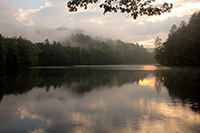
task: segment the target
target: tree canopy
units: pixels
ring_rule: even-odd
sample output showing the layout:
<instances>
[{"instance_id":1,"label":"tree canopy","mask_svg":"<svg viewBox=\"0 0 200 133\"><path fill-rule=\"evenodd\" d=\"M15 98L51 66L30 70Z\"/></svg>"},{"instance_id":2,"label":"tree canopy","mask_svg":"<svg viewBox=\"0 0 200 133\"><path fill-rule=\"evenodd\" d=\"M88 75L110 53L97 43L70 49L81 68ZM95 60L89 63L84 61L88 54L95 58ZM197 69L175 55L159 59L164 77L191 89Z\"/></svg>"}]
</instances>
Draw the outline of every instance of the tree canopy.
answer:
<instances>
[{"instance_id":1,"label":"tree canopy","mask_svg":"<svg viewBox=\"0 0 200 133\"><path fill-rule=\"evenodd\" d=\"M94 65L117 64L125 64L152 63L156 63L153 57L154 55L153 53L149 53L146 49L141 46L130 43L126 43L119 40L115 41L111 40L107 41L102 41L94 39L88 35L80 34L72 35L66 40L61 43L53 41L55 42L51 43L47 38L44 42L40 42L35 44L28 40L21 38L23 37L15 38L7 38L0 35L0 66L8 67L31 66L56 66L79 65Z\"/></svg>"},{"instance_id":2,"label":"tree canopy","mask_svg":"<svg viewBox=\"0 0 200 133\"><path fill-rule=\"evenodd\" d=\"M130 14L135 20L140 14L140 16L145 15L151 16L154 15L161 15L161 13L168 12L170 12L173 6L173 4L164 2L161 6L155 6L151 3L155 2L155 0L105 0L104 2L99 5L99 7L104 9L103 14L107 13L108 12L117 12L119 11L123 13L127 13ZM93 4L98 2L100 0L70 0L67 4L68 7L70 12L75 12L77 11L79 6L85 8L83 9L87 9L88 5L89 4Z\"/></svg>"},{"instance_id":3,"label":"tree canopy","mask_svg":"<svg viewBox=\"0 0 200 133\"><path fill-rule=\"evenodd\" d=\"M200 38L199 40L200 32L200 10L199 12L195 12L191 17L188 24L187 25L185 21L181 21L180 25L178 27L175 25L172 26L169 32L167 40L163 43L160 42L159 38L156 39L155 46L155 60L162 65L173 66L187 66L200 65Z\"/></svg>"}]
</instances>

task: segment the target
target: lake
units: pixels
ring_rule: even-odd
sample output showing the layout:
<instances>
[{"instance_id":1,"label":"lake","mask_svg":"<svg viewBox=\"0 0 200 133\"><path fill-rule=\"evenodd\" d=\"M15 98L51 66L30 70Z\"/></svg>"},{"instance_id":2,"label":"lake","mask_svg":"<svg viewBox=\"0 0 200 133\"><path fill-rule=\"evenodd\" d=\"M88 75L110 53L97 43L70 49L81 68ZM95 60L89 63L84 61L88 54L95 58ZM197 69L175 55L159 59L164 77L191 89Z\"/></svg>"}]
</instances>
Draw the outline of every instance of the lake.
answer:
<instances>
[{"instance_id":1,"label":"lake","mask_svg":"<svg viewBox=\"0 0 200 133\"><path fill-rule=\"evenodd\" d=\"M105 65L101 66L80 66L58 67L36 67L26 68L0 69L0 132L3 133L124 133L150 133L196 133L200 132L200 68L192 67L165 67L154 65Z\"/></svg>"}]
</instances>

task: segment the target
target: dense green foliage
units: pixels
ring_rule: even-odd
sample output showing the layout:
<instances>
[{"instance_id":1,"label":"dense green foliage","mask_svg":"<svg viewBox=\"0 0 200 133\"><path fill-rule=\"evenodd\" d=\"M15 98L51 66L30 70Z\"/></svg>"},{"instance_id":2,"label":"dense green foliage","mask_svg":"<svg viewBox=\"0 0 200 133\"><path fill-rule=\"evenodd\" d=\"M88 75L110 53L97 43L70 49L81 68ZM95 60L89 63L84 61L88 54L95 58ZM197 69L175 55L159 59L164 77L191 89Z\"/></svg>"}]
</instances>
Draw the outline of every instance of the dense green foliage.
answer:
<instances>
[{"instance_id":1,"label":"dense green foliage","mask_svg":"<svg viewBox=\"0 0 200 133\"><path fill-rule=\"evenodd\" d=\"M196 65L200 65L200 12L197 12L192 15L188 24L184 21L181 22L179 28L175 25L172 26L169 33L168 38L164 43L161 43L159 38L156 39L155 46L156 44L155 53L155 60L162 65L173 66L185 66Z\"/></svg>"},{"instance_id":2,"label":"dense green foliage","mask_svg":"<svg viewBox=\"0 0 200 133\"><path fill-rule=\"evenodd\" d=\"M48 39L43 42L38 43L34 44L30 41L25 39L20 38L7 38L0 36L0 66L14 67L19 66L55 66L78 65L86 65L84 64L91 65L118 64L149 63L155 63L155 60L153 58L153 53L149 53L146 49L138 45L130 43L125 43L119 40L117 41L110 40L105 42L97 40L92 39L89 35L77 34L71 36L65 41L61 43L57 42L50 43Z\"/></svg>"},{"instance_id":3,"label":"dense green foliage","mask_svg":"<svg viewBox=\"0 0 200 133\"><path fill-rule=\"evenodd\" d=\"M166 12L170 12L173 6L173 4L164 2L159 8L159 6L155 6L151 3L155 2L155 0L147 0L143 1L139 0L105 0L104 2L99 5L99 7L104 9L104 14L108 12L116 12L121 11L119 12L130 14L135 20L138 16L139 15L146 15L150 16L155 15L159 15L162 13ZM84 7L84 9L87 9L88 4L91 4L99 2L99 0L70 0L67 4L69 11L73 12L78 10L77 6Z\"/></svg>"},{"instance_id":4,"label":"dense green foliage","mask_svg":"<svg viewBox=\"0 0 200 133\"><path fill-rule=\"evenodd\" d=\"M66 53L71 57L70 60L71 64L77 64L76 61L77 59L79 64L96 64L94 65L103 64L126 64L151 63L155 63L155 61L153 58L153 53L149 53L146 49L138 45L137 45L130 43L126 43L119 40L114 41L112 40L103 41L95 40L89 36L87 35L80 34L76 34L76 35L71 36L71 42L66 43L63 45L67 46L66 48L68 52ZM72 47L75 43L78 47ZM73 55L77 55L78 56L73 56Z\"/></svg>"},{"instance_id":5,"label":"dense green foliage","mask_svg":"<svg viewBox=\"0 0 200 133\"><path fill-rule=\"evenodd\" d=\"M33 66L38 65L38 56L37 56L40 51L37 46L30 41L25 39L20 38L22 37L16 38L6 38L0 35L0 66L16 67L19 66Z\"/></svg>"}]
</instances>

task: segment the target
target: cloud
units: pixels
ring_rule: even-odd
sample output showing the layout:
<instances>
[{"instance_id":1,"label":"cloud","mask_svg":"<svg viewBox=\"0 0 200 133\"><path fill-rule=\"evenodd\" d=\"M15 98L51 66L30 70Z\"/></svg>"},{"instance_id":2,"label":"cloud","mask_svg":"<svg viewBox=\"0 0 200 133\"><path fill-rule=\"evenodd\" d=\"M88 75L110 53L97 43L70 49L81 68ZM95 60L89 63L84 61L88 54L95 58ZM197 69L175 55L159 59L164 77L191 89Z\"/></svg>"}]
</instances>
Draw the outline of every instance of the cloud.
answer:
<instances>
[{"instance_id":1,"label":"cloud","mask_svg":"<svg viewBox=\"0 0 200 133\"><path fill-rule=\"evenodd\" d=\"M17 9L4 1L0 1L0 33L4 36L9 37L13 37L13 36L17 37L21 36L30 40L34 42L43 42L47 37L52 42L53 40L58 41L62 40L67 37L71 35L73 33L79 32L78 30L74 29L68 29L64 28L64 30L58 30L61 28L58 28L60 24L59 22L57 26L51 27L51 25L54 25L55 21L52 21L52 16L50 15L56 16L59 14L63 14L57 10L56 9L54 13L54 8L49 8L51 7L49 3L48 5L48 0L45 7L41 7L38 9L29 9L25 10L21 9ZM62 19L59 20L55 18L54 20L56 20L61 23ZM52 22L53 23L49 23L49 29L48 26L48 22ZM48 14L50 10L52 14Z\"/></svg>"},{"instance_id":2,"label":"cloud","mask_svg":"<svg viewBox=\"0 0 200 133\"><path fill-rule=\"evenodd\" d=\"M158 36L162 35L161 38L166 39L168 32L170 28L173 24L179 24L182 19L188 21L188 19L193 12L199 9L200 3L196 0L187 1L185 0L182 1L178 0L168 0L169 3L173 3L174 7L170 13L165 13L160 16L155 16L149 17L145 16L139 17L136 21L126 14L118 13L106 13L106 15L103 15L103 10L99 8L99 3L91 5L89 5L87 10L82 9L84 8L79 8L78 12L74 13L70 13L66 6L67 0L45 0L43 5L37 7L39 8L25 9L26 8L21 9L14 7L10 5L4 1L0 1L0 15L1 21L0 19L1 26L6 26L2 23L8 23L15 26L14 30L17 29L22 29L27 38L36 41L38 37L31 37L35 34L26 33L30 27L31 32L40 30L40 32L47 28L52 31L59 27L65 27L69 29L84 29L85 33L95 37L96 36L100 36L105 38L118 39L127 42L133 42L146 41L151 40ZM10 34L17 35L16 31L11 32L11 28L6 34L12 35ZM165 1L159 1L155 4L159 5ZM43 33L48 38L53 37L51 36L49 37L48 34ZM1 28L0 32L6 33ZM34 29L33 26L41 28ZM37 40L41 41L41 37L40 39ZM65 35L61 35L62 37Z\"/></svg>"},{"instance_id":3,"label":"cloud","mask_svg":"<svg viewBox=\"0 0 200 133\"><path fill-rule=\"evenodd\" d=\"M35 24L32 20L27 17L27 15L32 14L30 13L34 13L40 10L41 9L32 9L26 10L24 11L23 9L19 9L19 16L18 14L17 20L25 24L26 25L35 25Z\"/></svg>"},{"instance_id":4,"label":"cloud","mask_svg":"<svg viewBox=\"0 0 200 133\"><path fill-rule=\"evenodd\" d=\"M45 1L45 6L40 6L39 8L33 9L28 9L22 10L24 9L19 9L19 14L17 18L18 20L19 21L25 24L26 25L35 25L35 24L30 16L33 14L38 14L36 13L45 8L47 8L52 6L52 3L47 0L45 0L46 2Z\"/></svg>"},{"instance_id":5,"label":"cloud","mask_svg":"<svg viewBox=\"0 0 200 133\"><path fill-rule=\"evenodd\" d=\"M11 22L14 23L18 22L16 18L19 12L18 10L14 8L4 1L0 1L0 22L7 23Z\"/></svg>"},{"instance_id":6,"label":"cloud","mask_svg":"<svg viewBox=\"0 0 200 133\"><path fill-rule=\"evenodd\" d=\"M47 0L33 0L35 1L31 0L32 1L28 0L2 0L5 1L16 8L19 9L27 10L28 9L36 9L40 7L45 5L45 1Z\"/></svg>"}]
</instances>

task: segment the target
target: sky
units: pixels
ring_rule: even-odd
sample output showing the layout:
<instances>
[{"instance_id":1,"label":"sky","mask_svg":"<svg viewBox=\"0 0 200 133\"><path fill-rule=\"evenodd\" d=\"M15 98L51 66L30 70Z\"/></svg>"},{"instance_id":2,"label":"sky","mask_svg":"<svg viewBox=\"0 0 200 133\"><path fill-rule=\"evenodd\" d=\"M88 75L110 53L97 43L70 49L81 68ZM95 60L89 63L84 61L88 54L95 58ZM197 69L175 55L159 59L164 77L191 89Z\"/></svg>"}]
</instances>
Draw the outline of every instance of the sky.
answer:
<instances>
[{"instance_id":1,"label":"sky","mask_svg":"<svg viewBox=\"0 0 200 133\"><path fill-rule=\"evenodd\" d=\"M159 16L152 16L150 17L146 16L138 17L135 21L130 15L119 13L107 13L103 16L103 9L99 8L100 0L97 4L89 5L87 10L79 8L77 12L69 12L66 6L68 0L0 0L0 32L2 35L7 37L20 36L24 37L34 42L38 42L43 41L47 38L51 41L55 40L56 41L62 40L73 33L80 32L95 37L115 39L119 39L125 42L135 43L137 42L145 47L152 47L156 37L159 36L164 42L168 35L169 30L173 24L179 25L182 20L188 22L191 15L195 12L200 10L200 4L199 0L157 0L155 4L158 5L165 2L172 3L174 7L170 13L165 13Z\"/></svg>"}]
</instances>

